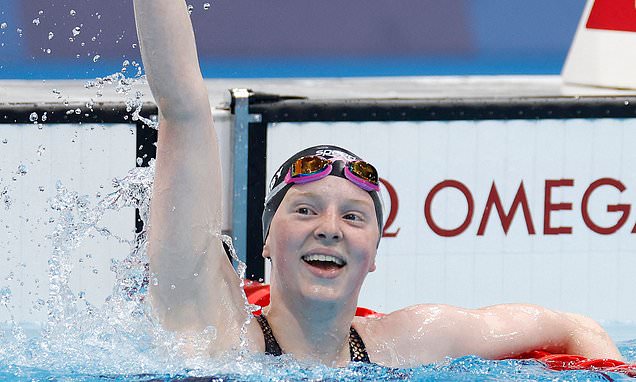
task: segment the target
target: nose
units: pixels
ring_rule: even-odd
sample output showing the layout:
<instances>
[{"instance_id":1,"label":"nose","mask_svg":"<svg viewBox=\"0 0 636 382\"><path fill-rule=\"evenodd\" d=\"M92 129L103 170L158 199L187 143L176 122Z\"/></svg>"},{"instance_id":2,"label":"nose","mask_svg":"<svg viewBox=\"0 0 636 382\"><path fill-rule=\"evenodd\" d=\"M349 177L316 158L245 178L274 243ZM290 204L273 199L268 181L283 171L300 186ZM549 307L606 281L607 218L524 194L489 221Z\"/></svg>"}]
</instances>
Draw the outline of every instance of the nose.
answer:
<instances>
[{"instance_id":1,"label":"nose","mask_svg":"<svg viewBox=\"0 0 636 382\"><path fill-rule=\"evenodd\" d=\"M342 232L340 228L340 223L338 214L331 212L326 212L322 214L322 215L316 228L314 232L314 237L319 240L324 241L334 241L336 242L343 238Z\"/></svg>"}]
</instances>

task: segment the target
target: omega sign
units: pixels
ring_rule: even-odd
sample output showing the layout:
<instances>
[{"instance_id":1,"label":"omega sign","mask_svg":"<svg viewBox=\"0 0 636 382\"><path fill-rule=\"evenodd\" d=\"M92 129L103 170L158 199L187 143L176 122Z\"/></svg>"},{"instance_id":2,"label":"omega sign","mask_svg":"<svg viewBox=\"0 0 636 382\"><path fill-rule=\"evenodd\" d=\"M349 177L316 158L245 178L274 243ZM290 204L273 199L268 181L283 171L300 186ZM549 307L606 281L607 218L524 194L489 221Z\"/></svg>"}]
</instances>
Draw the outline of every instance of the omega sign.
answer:
<instances>
[{"instance_id":1,"label":"omega sign","mask_svg":"<svg viewBox=\"0 0 636 382\"><path fill-rule=\"evenodd\" d=\"M531 211L523 180L519 185L511 205L506 206L502 203L496 182L493 182L487 197L483 211L476 211L474 197L469 188L460 181L451 179L440 182L430 189L425 199L424 206L424 217L429 228L436 234L443 237L454 237L465 233L474 220L479 220L476 236L483 236L486 232L489 223L494 224L500 223L504 233L507 234L515 216L520 215L523 219L528 235L535 235L538 231L544 235L550 235L573 234L573 227L565 225L557 225L553 223L553 215L559 211L575 213L578 209L585 226L595 233L602 235L609 235L615 233L625 226L630 215L631 205L618 203L614 204L607 204L606 211L616 216L615 224L609 225L602 225L594 221L590 214L590 199L595 192L602 188L611 188L621 193L626 190L625 185L619 180L611 178L601 178L592 182L585 190L580 200L574 200L563 202L554 202L553 197L553 192L574 186L574 179L546 179L543 189L543 206L542 211ZM466 214L461 224L453 227L443 226L436 221L432 213L432 206L436 197L452 189L459 191L465 201L467 207ZM388 214L383 232L383 237L396 237L399 233L399 228L394 226L399 206L399 198L395 189L386 179L381 179L390 200L390 210ZM536 223L542 217L543 227L538 229ZM636 225L629 228L631 233L636 233Z\"/></svg>"}]
</instances>

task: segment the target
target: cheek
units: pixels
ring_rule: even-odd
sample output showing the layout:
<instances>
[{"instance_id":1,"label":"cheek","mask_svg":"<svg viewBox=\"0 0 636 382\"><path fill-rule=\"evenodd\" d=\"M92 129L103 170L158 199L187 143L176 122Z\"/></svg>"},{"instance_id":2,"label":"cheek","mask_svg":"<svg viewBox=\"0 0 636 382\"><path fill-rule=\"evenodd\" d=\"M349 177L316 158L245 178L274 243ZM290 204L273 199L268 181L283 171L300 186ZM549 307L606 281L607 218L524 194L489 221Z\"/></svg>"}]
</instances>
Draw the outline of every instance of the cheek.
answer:
<instances>
[{"instance_id":1,"label":"cheek","mask_svg":"<svg viewBox=\"0 0 636 382\"><path fill-rule=\"evenodd\" d=\"M360 238L361 240L357 242L358 248L360 248L361 255L364 259L364 260L368 265L368 272L372 272L376 270L376 266L375 261L377 253L377 232L373 231L366 235L361 235Z\"/></svg>"},{"instance_id":2,"label":"cheek","mask_svg":"<svg viewBox=\"0 0 636 382\"><path fill-rule=\"evenodd\" d=\"M290 230L285 230L284 233L276 232L268 241L268 254L274 259L280 259L281 262L285 262L290 255L296 253L302 244L302 241L298 239L298 235L296 235Z\"/></svg>"}]
</instances>

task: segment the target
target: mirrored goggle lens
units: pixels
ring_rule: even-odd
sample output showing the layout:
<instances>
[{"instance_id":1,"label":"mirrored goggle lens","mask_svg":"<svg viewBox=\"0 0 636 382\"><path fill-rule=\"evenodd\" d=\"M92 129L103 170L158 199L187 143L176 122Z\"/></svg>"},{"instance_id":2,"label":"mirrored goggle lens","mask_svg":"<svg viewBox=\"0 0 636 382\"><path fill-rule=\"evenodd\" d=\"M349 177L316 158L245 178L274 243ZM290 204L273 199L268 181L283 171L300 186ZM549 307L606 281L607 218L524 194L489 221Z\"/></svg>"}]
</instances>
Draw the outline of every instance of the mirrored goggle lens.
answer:
<instances>
[{"instance_id":1,"label":"mirrored goggle lens","mask_svg":"<svg viewBox=\"0 0 636 382\"><path fill-rule=\"evenodd\" d=\"M362 161L356 161L348 163L349 169L354 175L375 185L378 185L378 175L377 171L374 166L366 162Z\"/></svg>"},{"instance_id":2,"label":"mirrored goggle lens","mask_svg":"<svg viewBox=\"0 0 636 382\"><path fill-rule=\"evenodd\" d=\"M307 156L299 158L295 161L291 168L291 176L294 177L300 176L311 175L321 171L328 167L330 163L329 161L323 158L316 156Z\"/></svg>"}]
</instances>

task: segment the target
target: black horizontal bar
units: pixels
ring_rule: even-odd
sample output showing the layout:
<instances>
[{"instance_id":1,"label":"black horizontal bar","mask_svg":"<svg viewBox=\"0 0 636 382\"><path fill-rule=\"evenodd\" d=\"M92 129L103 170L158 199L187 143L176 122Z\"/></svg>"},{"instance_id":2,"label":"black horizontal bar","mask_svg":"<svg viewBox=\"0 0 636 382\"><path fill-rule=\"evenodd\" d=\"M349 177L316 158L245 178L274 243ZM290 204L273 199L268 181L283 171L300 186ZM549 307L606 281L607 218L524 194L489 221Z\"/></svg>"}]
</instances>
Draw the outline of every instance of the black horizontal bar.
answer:
<instances>
[{"instance_id":1,"label":"black horizontal bar","mask_svg":"<svg viewBox=\"0 0 636 382\"><path fill-rule=\"evenodd\" d=\"M551 97L547 98L432 99L374 99L334 100L296 99L267 103L250 103L250 114L261 114L263 122L269 123L278 122L301 122L322 121L326 122L347 121L416 121L439 120L490 120L513 119L560 119L583 118L636 118L636 97Z\"/></svg>"},{"instance_id":2,"label":"black horizontal bar","mask_svg":"<svg viewBox=\"0 0 636 382\"><path fill-rule=\"evenodd\" d=\"M0 103L0 124L12 124L35 123L29 119L32 113L38 113L37 123L135 123L132 119L131 112L127 111L126 106L121 102L96 102L90 108L85 104L70 104L66 105L58 103ZM141 106L143 115L150 115L157 114L157 108L155 104L151 103L145 103ZM42 121L42 116L46 111L46 121ZM81 111L76 114L76 110Z\"/></svg>"}]
</instances>

